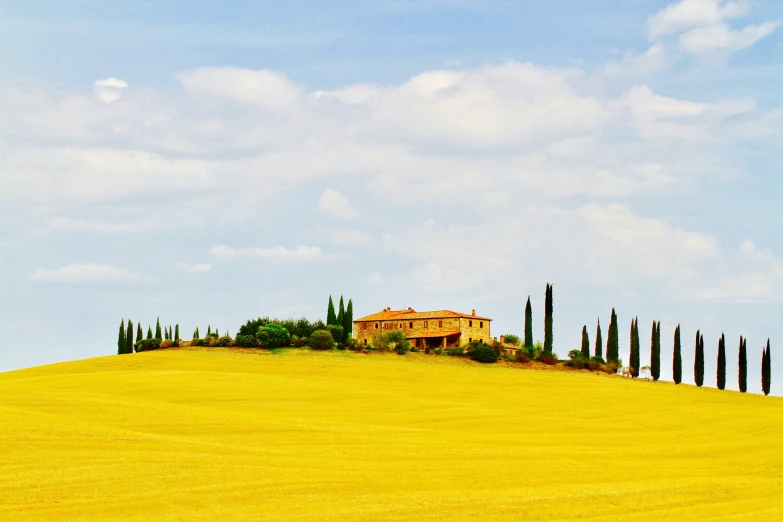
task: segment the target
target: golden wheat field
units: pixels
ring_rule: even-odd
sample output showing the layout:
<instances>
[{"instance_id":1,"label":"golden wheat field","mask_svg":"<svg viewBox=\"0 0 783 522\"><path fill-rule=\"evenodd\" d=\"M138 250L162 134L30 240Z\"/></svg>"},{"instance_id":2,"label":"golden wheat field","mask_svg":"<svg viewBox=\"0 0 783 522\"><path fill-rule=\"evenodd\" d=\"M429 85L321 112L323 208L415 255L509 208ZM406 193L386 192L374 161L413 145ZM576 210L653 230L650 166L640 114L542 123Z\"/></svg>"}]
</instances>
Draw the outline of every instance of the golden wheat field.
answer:
<instances>
[{"instance_id":1,"label":"golden wheat field","mask_svg":"<svg viewBox=\"0 0 783 522\"><path fill-rule=\"evenodd\" d=\"M0 519L147 520L324 519L328 520L583 519L783 519L783 401L775 398L575 372L544 371L501 365L484 365L447 357L292 350L275 353L221 349L175 349L83 360L0 374Z\"/></svg>"}]
</instances>

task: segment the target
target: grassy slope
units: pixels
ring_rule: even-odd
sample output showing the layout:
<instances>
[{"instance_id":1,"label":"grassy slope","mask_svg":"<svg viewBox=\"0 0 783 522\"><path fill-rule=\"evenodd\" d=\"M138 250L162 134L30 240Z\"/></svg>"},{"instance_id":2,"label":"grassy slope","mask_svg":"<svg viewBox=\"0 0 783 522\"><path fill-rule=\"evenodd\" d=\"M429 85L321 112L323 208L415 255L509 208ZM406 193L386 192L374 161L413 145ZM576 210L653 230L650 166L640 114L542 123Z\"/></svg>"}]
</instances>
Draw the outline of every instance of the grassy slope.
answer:
<instances>
[{"instance_id":1,"label":"grassy slope","mask_svg":"<svg viewBox=\"0 0 783 522\"><path fill-rule=\"evenodd\" d=\"M536 371L437 357L291 351L279 354L180 349L78 361L0 374L0 519L236 519L331 518L340 520L498 518L651 518L688 519L716 517L781 520L783 509L783 401L775 398L660 383L639 382L585 373Z\"/></svg>"}]
</instances>

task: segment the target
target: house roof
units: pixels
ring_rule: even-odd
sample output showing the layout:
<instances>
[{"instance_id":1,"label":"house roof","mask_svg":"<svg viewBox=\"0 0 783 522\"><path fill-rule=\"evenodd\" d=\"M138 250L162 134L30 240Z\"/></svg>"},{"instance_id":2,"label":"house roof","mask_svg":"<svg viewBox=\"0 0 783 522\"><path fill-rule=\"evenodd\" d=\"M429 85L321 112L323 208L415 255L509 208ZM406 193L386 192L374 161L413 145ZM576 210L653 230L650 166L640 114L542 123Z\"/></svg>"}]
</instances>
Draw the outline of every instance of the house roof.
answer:
<instances>
[{"instance_id":1,"label":"house roof","mask_svg":"<svg viewBox=\"0 0 783 522\"><path fill-rule=\"evenodd\" d=\"M459 335L462 333L458 330L454 331L446 331L448 332L438 331L418 332L407 334L406 337L410 339L423 338L443 337L447 337L455 335Z\"/></svg>"},{"instance_id":2,"label":"house roof","mask_svg":"<svg viewBox=\"0 0 783 522\"><path fill-rule=\"evenodd\" d=\"M397 310L385 309L379 312L354 320L353 322L376 321L399 320L424 319L464 318L491 321L492 319L485 317L451 311L452 310L437 310L433 311L417 312L411 308L404 310Z\"/></svg>"}]
</instances>

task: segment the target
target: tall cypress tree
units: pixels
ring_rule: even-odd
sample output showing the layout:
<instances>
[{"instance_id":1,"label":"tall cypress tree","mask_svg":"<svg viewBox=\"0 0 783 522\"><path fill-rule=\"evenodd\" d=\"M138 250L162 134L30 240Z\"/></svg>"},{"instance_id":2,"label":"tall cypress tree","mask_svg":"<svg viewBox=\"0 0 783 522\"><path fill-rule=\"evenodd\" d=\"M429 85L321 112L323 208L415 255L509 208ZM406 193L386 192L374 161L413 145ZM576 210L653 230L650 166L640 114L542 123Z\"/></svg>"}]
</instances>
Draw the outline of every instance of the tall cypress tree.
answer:
<instances>
[{"instance_id":1,"label":"tall cypress tree","mask_svg":"<svg viewBox=\"0 0 783 522\"><path fill-rule=\"evenodd\" d=\"M147 337L147 339L151 339L153 338L152 333L151 326L148 326Z\"/></svg>"},{"instance_id":2,"label":"tall cypress tree","mask_svg":"<svg viewBox=\"0 0 783 522\"><path fill-rule=\"evenodd\" d=\"M595 358L603 358L603 345L601 328L600 323L600 319L599 317L597 324L596 338L595 345Z\"/></svg>"},{"instance_id":3,"label":"tall cypress tree","mask_svg":"<svg viewBox=\"0 0 783 522\"><path fill-rule=\"evenodd\" d=\"M612 311L607 342L607 362L619 361L619 336L617 316L613 307Z\"/></svg>"},{"instance_id":4,"label":"tall cypress tree","mask_svg":"<svg viewBox=\"0 0 783 522\"><path fill-rule=\"evenodd\" d=\"M197 326L193 334L193 339L198 339L199 337L199 330Z\"/></svg>"},{"instance_id":5,"label":"tall cypress tree","mask_svg":"<svg viewBox=\"0 0 783 522\"><path fill-rule=\"evenodd\" d=\"M660 358L660 322L653 321L652 329L651 348L651 375L654 381L659 380L660 376L661 363Z\"/></svg>"},{"instance_id":6,"label":"tall cypress tree","mask_svg":"<svg viewBox=\"0 0 783 522\"><path fill-rule=\"evenodd\" d=\"M118 354L124 354L126 350L127 343L126 338L126 331L124 319L123 319L119 328L118 343Z\"/></svg>"},{"instance_id":7,"label":"tall cypress tree","mask_svg":"<svg viewBox=\"0 0 783 522\"><path fill-rule=\"evenodd\" d=\"M341 295L339 303L339 305L336 324L344 328L344 322L345 310L343 296Z\"/></svg>"},{"instance_id":8,"label":"tall cypress tree","mask_svg":"<svg viewBox=\"0 0 783 522\"><path fill-rule=\"evenodd\" d=\"M144 339L142 324L141 326L140 321L137 325L137 327L136 342L138 342Z\"/></svg>"},{"instance_id":9,"label":"tall cypress tree","mask_svg":"<svg viewBox=\"0 0 783 522\"><path fill-rule=\"evenodd\" d=\"M553 351L553 286L547 282L545 302L545 328L544 351L550 353Z\"/></svg>"},{"instance_id":10,"label":"tall cypress tree","mask_svg":"<svg viewBox=\"0 0 783 522\"><path fill-rule=\"evenodd\" d=\"M640 365L640 348L638 324L638 317L632 321L631 334L631 350L630 361L631 373L633 377L637 377L639 375Z\"/></svg>"},{"instance_id":11,"label":"tall cypress tree","mask_svg":"<svg viewBox=\"0 0 783 522\"><path fill-rule=\"evenodd\" d=\"M175 342L180 340L179 326L177 323L175 326L174 337Z\"/></svg>"},{"instance_id":12,"label":"tall cypress tree","mask_svg":"<svg viewBox=\"0 0 783 522\"><path fill-rule=\"evenodd\" d=\"M207 336L210 336L211 334L211 325L208 324Z\"/></svg>"},{"instance_id":13,"label":"tall cypress tree","mask_svg":"<svg viewBox=\"0 0 783 522\"><path fill-rule=\"evenodd\" d=\"M129 319L127 328L126 337L126 348L125 353L133 353L133 346L134 342L133 335L133 322Z\"/></svg>"},{"instance_id":14,"label":"tall cypress tree","mask_svg":"<svg viewBox=\"0 0 783 522\"><path fill-rule=\"evenodd\" d=\"M532 313L532 307L531 305L530 296L528 296L525 309L524 337L524 345L527 350L533 348L533 336Z\"/></svg>"},{"instance_id":15,"label":"tall cypress tree","mask_svg":"<svg viewBox=\"0 0 783 522\"><path fill-rule=\"evenodd\" d=\"M673 360L673 380L676 384L680 384L682 381L682 366L681 343L680 325L678 324L675 330L674 337Z\"/></svg>"},{"instance_id":16,"label":"tall cypress tree","mask_svg":"<svg viewBox=\"0 0 783 522\"><path fill-rule=\"evenodd\" d=\"M739 388L740 392L745 393L747 390L747 362L746 339L740 336L738 363L738 374Z\"/></svg>"},{"instance_id":17,"label":"tall cypress tree","mask_svg":"<svg viewBox=\"0 0 783 522\"><path fill-rule=\"evenodd\" d=\"M769 338L766 345L763 351L762 356L762 390L765 395L769 395L771 388L771 350Z\"/></svg>"},{"instance_id":18,"label":"tall cypress tree","mask_svg":"<svg viewBox=\"0 0 783 522\"><path fill-rule=\"evenodd\" d=\"M717 366L717 388L724 391L726 383L726 358L725 339L725 335L722 333L719 340Z\"/></svg>"},{"instance_id":19,"label":"tall cypress tree","mask_svg":"<svg viewBox=\"0 0 783 522\"><path fill-rule=\"evenodd\" d=\"M162 331L159 318L158 316L156 324L155 337L157 339L162 339Z\"/></svg>"},{"instance_id":20,"label":"tall cypress tree","mask_svg":"<svg viewBox=\"0 0 783 522\"><path fill-rule=\"evenodd\" d=\"M352 336L353 320L353 310L352 299L349 299L346 308L343 321L343 342L347 343Z\"/></svg>"},{"instance_id":21,"label":"tall cypress tree","mask_svg":"<svg viewBox=\"0 0 783 522\"><path fill-rule=\"evenodd\" d=\"M337 319L333 302L331 295L330 294L329 298L327 314L327 325L337 325Z\"/></svg>"},{"instance_id":22,"label":"tall cypress tree","mask_svg":"<svg viewBox=\"0 0 783 522\"><path fill-rule=\"evenodd\" d=\"M588 334L587 329L585 324L583 327L582 334L581 355L586 359L590 359L590 346Z\"/></svg>"},{"instance_id":23,"label":"tall cypress tree","mask_svg":"<svg viewBox=\"0 0 783 522\"><path fill-rule=\"evenodd\" d=\"M700 331L697 331L695 351L694 374L694 380L697 387L703 386L704 372L704 352L703 335L700 334Z\"/></svg>"}]
</instances>

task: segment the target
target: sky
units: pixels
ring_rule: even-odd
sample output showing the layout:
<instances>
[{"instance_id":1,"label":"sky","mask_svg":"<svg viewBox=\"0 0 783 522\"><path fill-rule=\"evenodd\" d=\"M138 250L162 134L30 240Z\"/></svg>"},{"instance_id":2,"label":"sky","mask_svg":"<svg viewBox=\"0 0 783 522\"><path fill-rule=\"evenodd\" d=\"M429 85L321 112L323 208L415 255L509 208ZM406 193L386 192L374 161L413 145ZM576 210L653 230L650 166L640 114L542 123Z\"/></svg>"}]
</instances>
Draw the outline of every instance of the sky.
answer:
<instances>
[{"instance_id":1,"label":"sky","mask_svg":"<svg viewBox=\"0 0 783 522\"><path fill-rule=\"evenodd\" d=\"M233 333L249 318L260 316L325 318L328 296L353 298L355 318L386 308L449 309L492 317L492 334L522 333L525 299L532 297L535 338L542 339L545 283L554 286L554 350L562 357L579 346L583 324L593 340L598 319L606 330L613 306L619 317L622 357L627 361L631 317L639 317L643 361L648 361L652 320L662 321L662 377L670 380L672 334L682 324L684 381L691 384L695 330L705 334L707 385L714 387L718 337L725 332L728 350L728 388L737 389L737 350L740 334L749 338L749 390L758 393L762 344L772 339L773 393L783 392L783 287L782 143L783 3L771 0L444 1L136 1L0 1L0 371L114 353L119 322L179 324L184 334L208 325Z\"/></svg>"}]
</instances>

